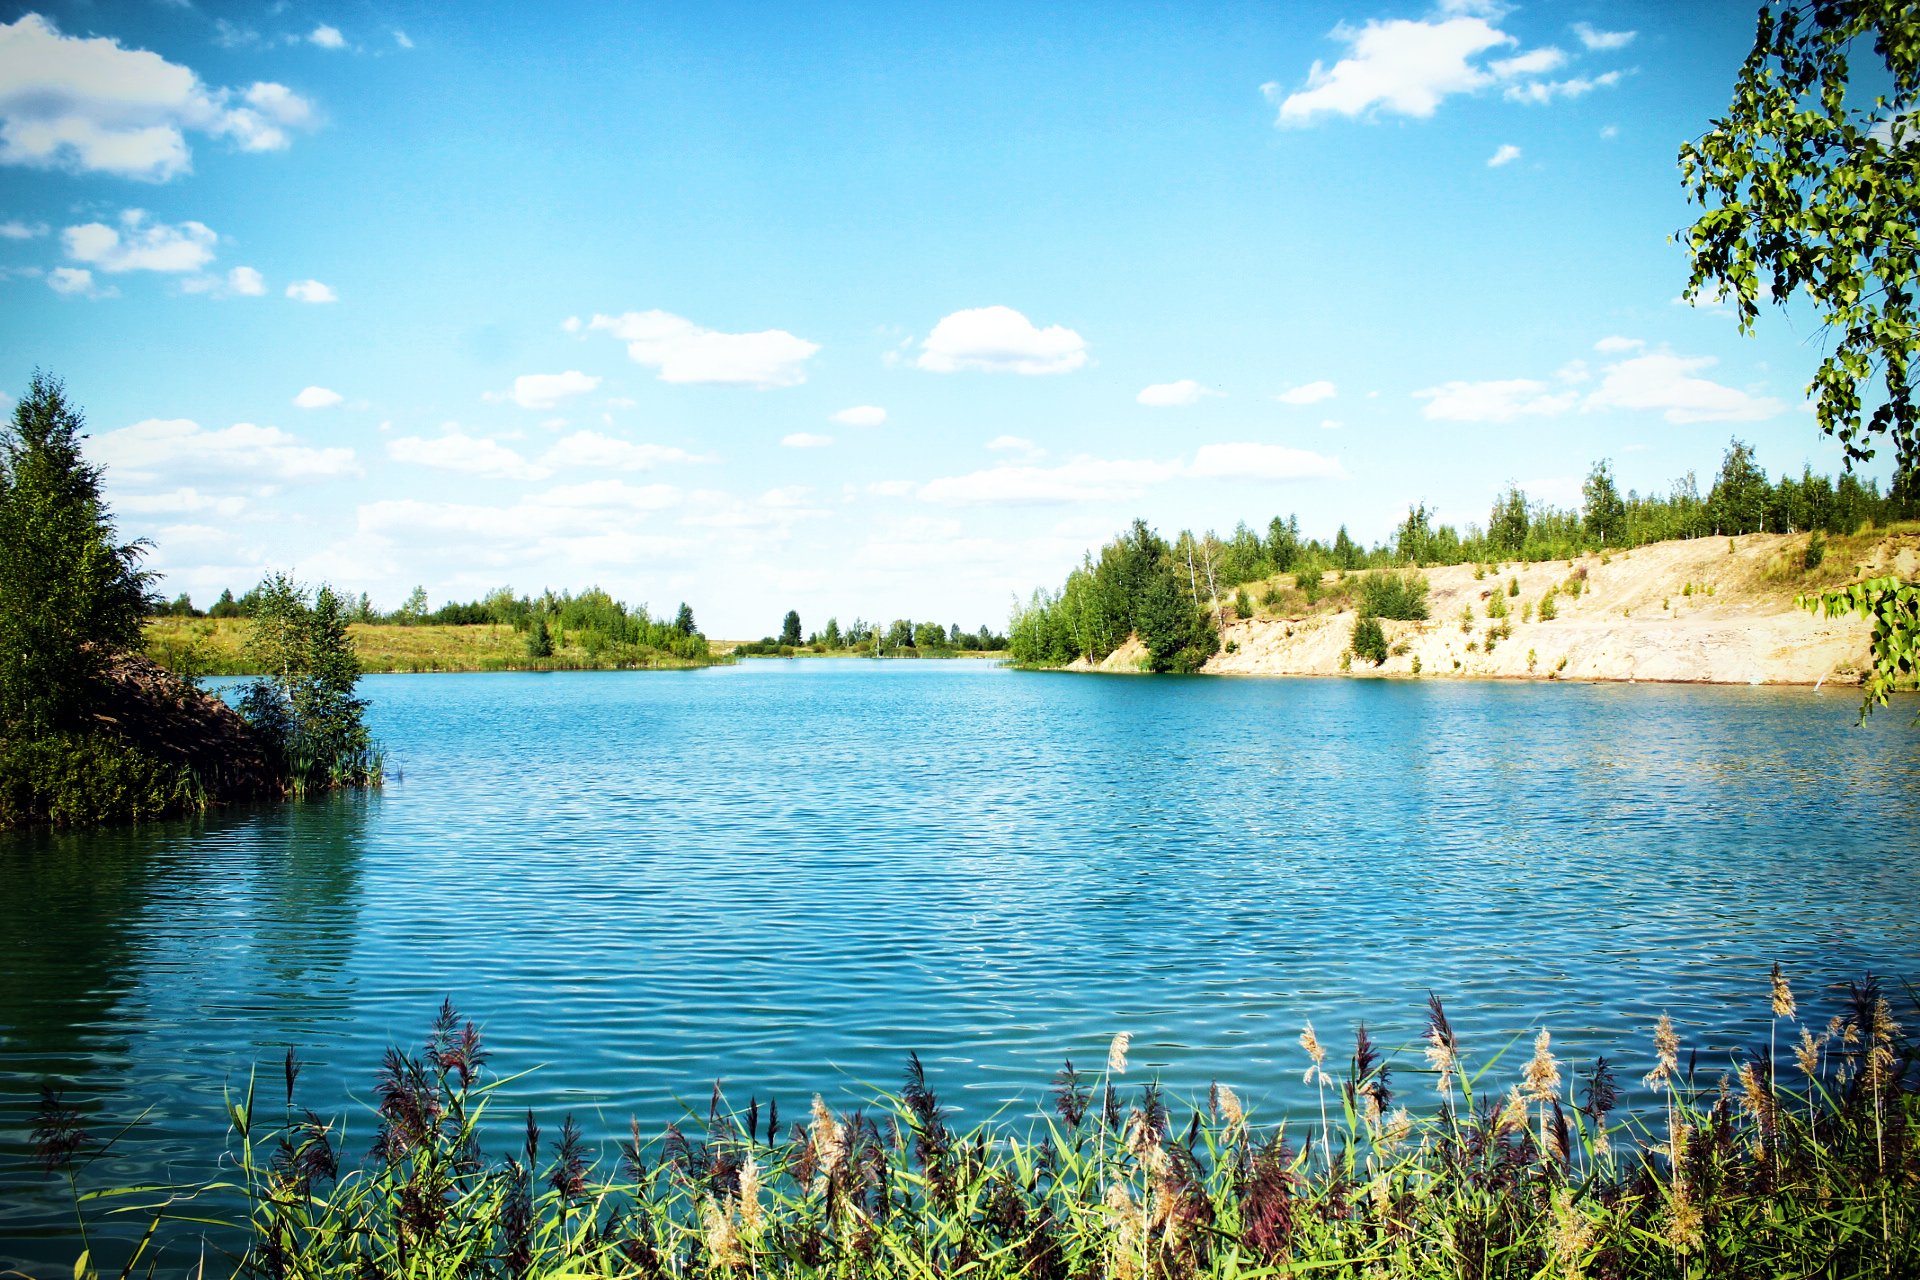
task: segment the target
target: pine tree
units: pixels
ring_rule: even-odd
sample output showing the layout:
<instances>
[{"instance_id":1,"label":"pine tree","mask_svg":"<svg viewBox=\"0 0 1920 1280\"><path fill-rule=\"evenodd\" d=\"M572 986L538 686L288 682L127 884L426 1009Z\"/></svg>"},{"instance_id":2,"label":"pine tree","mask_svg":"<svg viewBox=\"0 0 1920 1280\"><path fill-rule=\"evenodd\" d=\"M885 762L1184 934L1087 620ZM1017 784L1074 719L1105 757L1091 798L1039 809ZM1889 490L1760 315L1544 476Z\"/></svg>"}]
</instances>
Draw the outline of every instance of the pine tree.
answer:
<instances>
[{"instance_id":1,"label":"pine tree","mask_svg":"<svg viewBox=\"0 0 1920 1280\"><path fill-rule=\"evenodd\" d=\"M36 371L8 426L0 429L0 732L32 735L72 725L87 709L102 672L115 654L138 647L143 620L153 603L148 594L149 575L137 568L145 543L119 544L109 511L100 495L100 471L81 454L84 420L58 380Z\"/></svg>"}]
</instances>

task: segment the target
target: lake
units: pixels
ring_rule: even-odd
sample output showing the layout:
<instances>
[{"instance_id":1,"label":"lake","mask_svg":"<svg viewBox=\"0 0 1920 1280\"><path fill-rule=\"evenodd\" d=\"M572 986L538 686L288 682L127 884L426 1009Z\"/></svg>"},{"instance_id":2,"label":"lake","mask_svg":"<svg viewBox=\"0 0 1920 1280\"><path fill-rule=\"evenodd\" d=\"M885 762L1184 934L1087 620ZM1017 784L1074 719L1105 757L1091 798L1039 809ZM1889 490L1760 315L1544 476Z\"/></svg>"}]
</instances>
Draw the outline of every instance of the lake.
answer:
<instances>
[{"instance_id":1,"label":"lake","mask_svg":"<svg viewBox=\"0 0 1920 1280\"><path fill-rule=\"evenodd\" d=\"M1014 672L983 663L805 659L682 672L370 677L362 684L393 775L385 791L118 831L0 837L0 1265L73 1263L65 1188L28 1167L26 1137L41 1080L64 1087L105 1135L151 1107L102 1174L112 1183L204 1175L226 1129L220 1094L258 1064L277 1107L281 1055L298 1045L305 1101L349 1121L349 1149L365 1151L374 1071L388 1044L417 1045L443 996L480 1023L498 1072L538 1069L509 1087L504 1105L538 1107L550 1132L570 1110L596 1140L703 1112L716 1078L735 1102L772 1097L796 1120L816 1090L847 1106L897 1086L908 1049L919 1051L942 1098L970 1118L1035 1108L1064 1057L1097 1068L1115 1031L1134 1034L1132 1082L1158 1076L1180 1100L1226 1080L1268 1121L1310 1107L1298 1034L1309 1018L1340 1060L1360 1019L1400 1054L1394 1086L1416 1106L1433 1100L1416 1042L1427 992L1442 996L1475 1064L1543 1024L1579 1070L1604 1051L1632 1078L1651 1067L1650 1023L1668 1009L1706 1070L1768 1035L1767 968L1784 965L1815 1028L1835 1005L1827 984L1874 972L1920 980L1920 739L1908 700L1857 729L1855 691L1657 686L1098 677Z\"/></svg>"}]
</instances>

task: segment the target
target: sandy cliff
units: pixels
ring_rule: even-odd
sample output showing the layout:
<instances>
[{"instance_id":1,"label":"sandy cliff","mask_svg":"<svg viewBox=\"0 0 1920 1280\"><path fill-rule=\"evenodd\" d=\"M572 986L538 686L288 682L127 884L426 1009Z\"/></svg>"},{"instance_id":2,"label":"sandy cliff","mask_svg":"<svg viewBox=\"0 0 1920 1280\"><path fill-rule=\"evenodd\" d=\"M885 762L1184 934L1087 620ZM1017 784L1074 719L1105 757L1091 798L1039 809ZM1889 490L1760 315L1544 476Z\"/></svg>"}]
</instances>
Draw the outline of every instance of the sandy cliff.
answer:
<instances>
[{"instance_id":1,"label":"sandy cliff","mask_svg":"<svg viewBox=\"0 0 1920 1280\"><path fill-rule=\"evenodd\" d=\"M1355 659L1352 675L1409 675L1452 677L1793 684L1854 683L1868 663L1868 623L1858 616L1828 621L1793 605L1794 596L1811 585L1799 570L1806 536L1755 534L1730 541L1723 537L1661 543L1622 553L1527 565L1509 564L1477 581L1471 565L1428 568L1431 619L1423 622L1382 622L1394 655L1380 668ZM1250 675L1337 675L1357 618L1354 610L1277 618L1258 608L1254 618L1236 620L1228 609L1222 649L1204 668L1208 673ZM1920 574L1920 535L1900 534L1848 545L1848 559L1828 572ZM1495 591L1504 593L1511 634L1487 653L1488 605ZM1137 670L1145 652L1135 640L1098 665L1108 671ZM1557 587L1555 619L1539 621L1538 604L1549 587ZM1505 598L1509 580L1518 579L1519 595ZM1471 630L1463 629L1463 611L1473 613Z\"/></svg>"}]
</instances>

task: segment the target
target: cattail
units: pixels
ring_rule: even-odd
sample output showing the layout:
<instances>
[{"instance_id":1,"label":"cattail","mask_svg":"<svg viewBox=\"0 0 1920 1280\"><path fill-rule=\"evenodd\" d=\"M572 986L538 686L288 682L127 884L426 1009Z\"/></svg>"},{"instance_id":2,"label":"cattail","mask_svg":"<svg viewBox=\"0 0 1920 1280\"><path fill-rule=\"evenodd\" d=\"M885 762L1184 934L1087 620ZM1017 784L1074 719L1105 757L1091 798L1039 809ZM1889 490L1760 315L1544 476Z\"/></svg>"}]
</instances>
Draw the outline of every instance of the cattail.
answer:
<instances>
[{"instance_id":1,"label":"cattail","mask_svg":"<svg viewBox=\"0 0 1920 1280\"><path fill-rule=\"evenodd\" d=\"M1820 1050L1825 1042L1825 1036L1817 1041L1806 1027L1802 1026L1800 1030L1800 1041L1794 1050L1797 1066L1810 1081L1818 1075Z\"/></svg>"},{"instance_id":2,"label":"cattail","mask_svg":"<svg viewBox=\"0 0 1920 1280\"><path fill-rule=\"evenodd\" d=\"M741 1224L750 1239L757 1239L764 1228L764 1208L760 1200L761 1183L759 1169L750 1151L739 1172L738 1197L738 1207Z\"/></svg>"},{"instance_id":3,"label":"cattail","mask_svg":"<svg viewBox=\"0 0 1920 1280\"><path fill-rule=\"evenodd\" d=\"M1437 1086L1442 1095L1450 1097L1453 1075L1459 1070L1458 1043L1438 998L1430 993L1428 1029L1426 1033L1427 1047L1425 1051L1425 1058L1439 1076Z\"/></svg>"},{"instance_id":4,"label":"cattail","mask_svg":"<svg viewBox=\"0 0 1920 1280\"><path fill-rule=\"evenodd\" d=\"M1545 1102L1556 1098L1561 1081L1557 1061L1550 1051L1550 1033L1545 1029L1541 1029L1536 1038L1533 1056L1525 1068L1526 1095L1529 1100Z\"/></svg>"},{"instance_id":5,"label":"cattail","mask_svg":"<svg viewBox=\"0 0 1920 1280\"><path fill-rule=\"evenodd\" d=\"M702 1200L700 1209L711 1267L716 1271L733 1272L745 1266L746 1258L737 1233L733 1216L710 1196Z\"/></svg>"},{"instance_id":6,"label":"cattail","mask_svg":"<svg viewBox=\"0 0 1920 1280\"><path fill-rule=\"evenodd\" d=\"M1682 1256L1698 1252L1702 1243L1703 1220L1699 1207L1695 1204L1685 1183L1677 1180L1671 1187L1670 1219L1664 1234L1669 1245Z\"/></svg>"},{"instance_id":7,"label":"cattail","mask_svg":"<svg viewBox=\"0 0 1920 1280\"><path fill-rule=\"evenodd\" d=\"M1587 1255L1590 1250L1594 1233L1594 1222L1572 1204L1572 1189L1560 1186L1552 1195L1553 1222L1549 1230L1549 1244L1563 1280L1582 1280Z\"/></svg>"},{"instance_id":8,"label":"cattail","mask_svg":"<svg viewBox=\"0 0 1920 1280\"><path fill-rule=\"evenodd\" d=\"M1496 1123L1496 1131L1502 1135L1513 1132L1523 1132L1527 1130L1529 1122L1528 1118L1527 1099L1518 1086L1514 1086L1506 1097Z\"/></svg>"},{"instance_id":9,"label":"cattail","mask_svg":"<svg viewBox=\"0 0 1920 1280\"><path fill-rule=\"evenodd\" d=\"M1654 1039L1657 1066L1643 1078L1643 1084L1654 1089L1666 1087L1678 1067L1677 1056L1679 1041L1669 1016L1664 1012L1657 1020Z\"/></svg>"},{"instance_id":10,"label":"cattail","mask_svg":"<svg viewBox=\"0 0 1920 1280\"><path fill-rule=\"evenodd\" d=\"M1122 1031L1114 1036L1110 1046L1108 1058L1108 1068L1111 1073L1124 1075L1128 1066L1128 1053L1131 1041L1130 1032Z\"/></svg>"},{"instance_id":11,"label":"cattail","mask_svg":"<svg viewBox=\"0 0 1920 1280\"><path fill-rule=\"evenodd\" d=\"M1387 1150L1391 1151L1405 1141L1412 1131L1412 1119L1410 1113L1404 1106L1395 1110L1387 1119L1382 1130L1382 1140Z\"/></svg>"},{"instance_id":12,"label":"cattail","mask_svg":"<svg viewBox=\"0 0 1920 1280\"><path fill-rule=\"evenodd\" d=\"M819 1161L822 1175L829 1186L841 1184L846 1171L849 1153L845 1127L835 1120L820 1095L816 1094L812 1103L810 1132L811 1144Z\"/></svg>"},{"instance_id":13,"label":"cattail","mask_svg":"<svg viewBox=\"0 0 1920 1280\"><path fill-rule=\"evenodd\" d=\"M1790 1019L1796 1015L1796 1004L1788 983L1778 962L1772 965L1771 975L1772 997L1772 1009L1775 1017Z\"/></svg>"},{"instance_id":14,"label":"cattail","mask_svg":"<svg viewBox=\"0 0 1920 1280\"><path fill-rule=\"evenodd\" d=\"M1109 1274L1113 1280L1138 1280L1141 1273L1141 1247L1143 1224L1141 1210L1135 1205L1127 1188L1123 1183L1116 1181L1108 1184L1104 1197L1104 1205L1113 1228Z\"/></svg>"},{"instance_id":15,"label":"cattail","mask_svg":"<svg viewBox=\"0 0 1920 1280\"><path fill-rule=\"evenodd\" d=\"M1312 1024L1308 1021L1298 1041L1311 1059L1312 1064L1303 1076L1303 1083L1312 1083L1317 1073L1324 1076L1320 1066L1324 1061L1324 1050L1318 1041Z\"/></svg>"}]
</instances>

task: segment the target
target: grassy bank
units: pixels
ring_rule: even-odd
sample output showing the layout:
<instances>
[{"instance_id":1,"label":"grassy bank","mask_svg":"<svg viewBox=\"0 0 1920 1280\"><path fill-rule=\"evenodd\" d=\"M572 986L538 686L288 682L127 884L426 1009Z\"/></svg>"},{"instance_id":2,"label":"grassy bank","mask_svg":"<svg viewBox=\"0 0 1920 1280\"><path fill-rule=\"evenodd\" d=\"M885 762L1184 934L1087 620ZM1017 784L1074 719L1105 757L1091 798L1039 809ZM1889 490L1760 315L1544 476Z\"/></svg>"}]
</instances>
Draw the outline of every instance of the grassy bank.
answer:
<instances>
[{"instance_id":1,"label":"grassy bank","mask_svg":"<svg viewBox=\"0 0 1920 1280\"><path fill-rule=\"evenodd\" d=\"M1854 983L1820 1034L1798 1024L1793 993L1775 971L1773 1035L1742 1052L1698 1054L1663 1016L1625 1061L1563 1062L1542 1030L1527 1061L1460 1042L1438 1000L1430 1003L1422 1062L1389 1062L1360 1027L1344 1064L1306 1027L1294 1056L1320 1094L1318 1107L1281 1125L1248 1113L1226 1083L1189 1107L1129 1069L1127 1036L1116 1037L1103 1070L1060 1072L1047 1120L998 1120L960 1132L910 1056L903 1090L844 1113L819 1100L787 1128L775 1106L728 1107L716 1086L708 1114L646 1143L637 1132L604 1154L586 1144L570 1116L546 1133L529 1112L508 1153L482 1154L480 1121L499 1088L477 1029L446 1006L421 1052L389 1051L375 1088L378 1127L371 1147L299 1104L294 1057L263 1091L231 1095L232 1178L217 1187L112 1191L85 1200L83 1216L111 1210L151 1221L136 1269L199 1249L177 1235L211 1215L247 1240L237 1273L268 1277L477 1276L1043 1277L1051 1280L1282 1276L1525 1278L1913 1275L1920 1266L1920 1063L1877 982ZM42 1159L87 1192L87 1121L48 1095L37 1130ZM1622 1118L1618 1072L1637 1076L1651 1104Z\"/></svg>"},{"instance_id":2,"label":"grassy bank","mask_svg":"<svg viewBox=\"0 0 1920 1280\"><path fill-rule=\"evenodd\" d=\"M765 641L714 641L713 647L716 654L738 657L845 658L926 659L984 659L996 661L1005 660L1008 655L1005 649L981 650L904 646L891 649L876 656L871 645L856 647L831 647L824 645L775 646L768 648Z\"/></svg>"},{"instance_id":3,"label":"grassy bank","mask_svg":"<svg viewBox=\"0 0 1920 1280\"><path fill-rule=\"evenodd\" d=\"M510 626L491 624L402 626L357 623L348 628L363 670L368 673L564 670L675 669L712 665L711 661L683 658L661 650L638 646L574 641L555 646L551 657L529 658L526 634ZM262 674L244 649L250 623L246 619L180 618L149 619L145 631L146 653L175 672L194 675L251 675Z\"/></svg>"}]
</instances>

